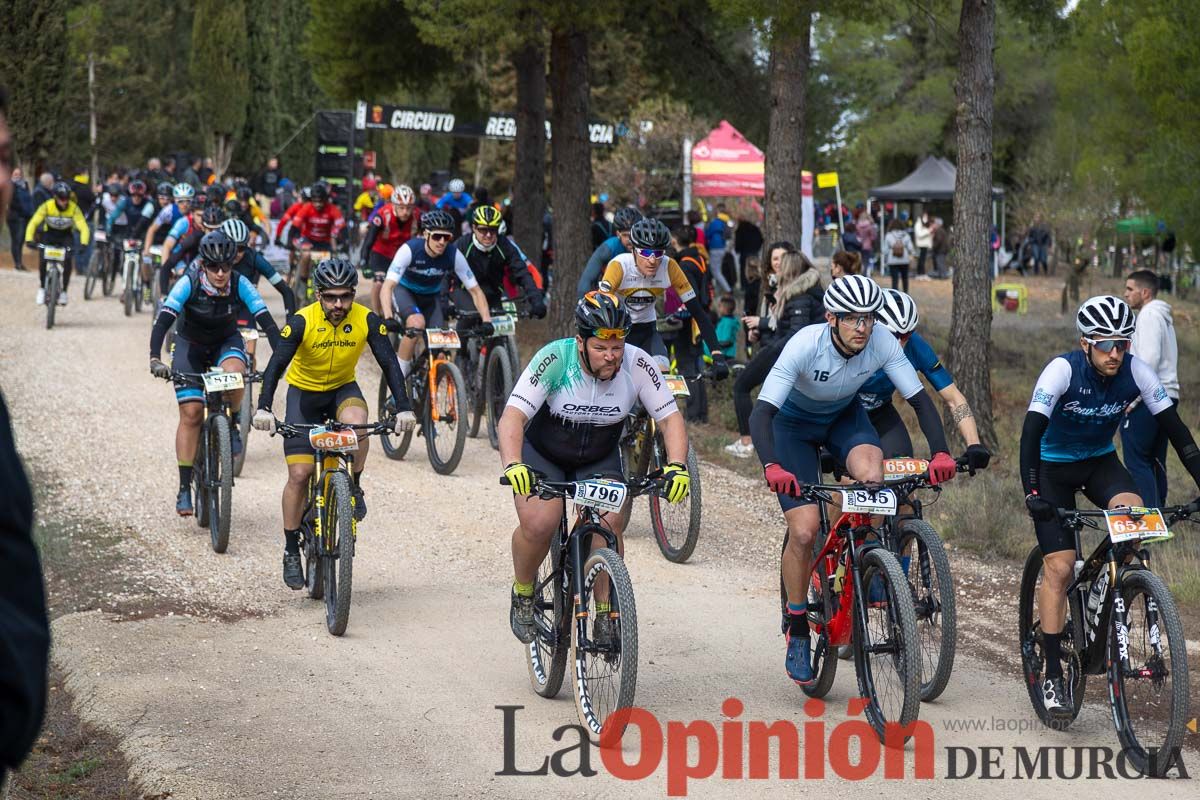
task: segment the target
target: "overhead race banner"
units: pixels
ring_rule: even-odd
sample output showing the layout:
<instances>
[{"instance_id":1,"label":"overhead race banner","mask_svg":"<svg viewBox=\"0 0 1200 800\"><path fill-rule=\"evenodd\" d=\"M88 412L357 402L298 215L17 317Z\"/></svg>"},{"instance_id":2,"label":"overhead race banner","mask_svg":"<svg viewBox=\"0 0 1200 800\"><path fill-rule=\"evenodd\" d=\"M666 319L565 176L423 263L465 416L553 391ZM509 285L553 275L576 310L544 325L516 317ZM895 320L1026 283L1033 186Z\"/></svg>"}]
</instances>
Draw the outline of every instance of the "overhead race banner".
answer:
<instances>
[{"instance_id":1,"label":"overhead race banner","mask_svg":"<svg viewBox=\"0 0 1200 800\"><path fill-rule=\"evenodd\" d=\"M374 104L358 101L354 126L360 130L386 130L483 138L510 141L516 139L516 115L490 112L484 121L459 119L453 112L442 109ZM592 121L587 128L591 145L599 147L612 146L616 138L627 134L625 126L601 121ZM551 139L551 126L546 121L546 138Z\"/></svg>"}]
</instances>

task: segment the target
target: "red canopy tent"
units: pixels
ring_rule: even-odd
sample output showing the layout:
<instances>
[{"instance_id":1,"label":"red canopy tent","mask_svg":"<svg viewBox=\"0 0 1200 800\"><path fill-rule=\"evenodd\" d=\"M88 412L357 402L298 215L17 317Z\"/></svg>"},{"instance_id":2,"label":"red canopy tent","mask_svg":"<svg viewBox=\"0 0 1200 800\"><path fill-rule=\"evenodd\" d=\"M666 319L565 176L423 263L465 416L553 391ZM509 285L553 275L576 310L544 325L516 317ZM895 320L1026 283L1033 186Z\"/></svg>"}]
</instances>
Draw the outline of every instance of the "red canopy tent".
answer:
<instances>
[{"instance_id":1,"label":"red canopy tent","mask_svg":"<svg viewBox=\"0 0 1200 800\"><path fill-rule=\"evenodd\" d=\"M692 194L701 197L764 197L764 154L729 123L723 119L708 136L696 144L692 150Z\"/></svg>"}]
</instances>

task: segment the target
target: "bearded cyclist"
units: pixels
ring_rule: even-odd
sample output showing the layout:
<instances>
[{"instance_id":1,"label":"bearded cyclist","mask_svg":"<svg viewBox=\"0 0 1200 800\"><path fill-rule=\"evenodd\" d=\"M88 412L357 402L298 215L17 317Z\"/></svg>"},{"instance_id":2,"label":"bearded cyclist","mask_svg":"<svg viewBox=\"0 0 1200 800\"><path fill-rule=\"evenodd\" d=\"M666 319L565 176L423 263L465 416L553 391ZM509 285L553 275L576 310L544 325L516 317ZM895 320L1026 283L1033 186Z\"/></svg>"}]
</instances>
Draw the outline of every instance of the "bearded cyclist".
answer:
<instances>
[{"instance_id":1,"label":"bearded cyclist","mask_svg":"<svg viewBox=\"0 0 1200 800\"><path fill-rule=\"evenodd\" d=\"M1081 491L1099 509L1143 505L1132 478L1114 450L1113 438L1129 404L1139 399L1166 433L1192 479L1200 486L1200 451L1152 367L1129 353L1134 328L1134 313L1124 301L1112 296L1096 296L1082 303L1076 317L1080 348L1052 359L1039 376L1024 423L1020 443L1020 475L1043 558L1043 579L1038 595L1038 615L1041 621L1045 667L1041 689L1045 709L1052 718L1062 720L1071 718L1071 701L1065 689L1061 661L1061 642L1067 604L1066 589L1074 578L1075 549L1074 532L1064 527L1057 516L1057 508L1075 509L1075 494Z\"/></svg>"},{"instance_id":2,"label":"bearded cyclist","mask_svg":"<svg viewBox=\"0 0 1200 800\"><path fill-rule=\"evenodd\" d=\"M527 645L536 638L533 595L537 569L544 559L563 514L563 500L542 500L536 497L537 471L552 481L569 481L600 475L623 481L618 444L627 418L639 402L656 421L662 434L670 463L664 468L665 495L672 504L686 499L691 485L685 462L688 447L686 424L651 355L626 341L633 323L625 303L617 296L596 291L586 294L575 310L577 336L554 341L540 349L516 381L499 424L499 450L505 474L512 488L519 523L512 536L514 574L509 622L515 636ZM608 601L598 594L593 641L606 642L612 639L613 627ZM623 553L623 526L620 514L606 514L602 517L616 535Z\"/></svg>"},{"instance_id":3,"label":"bearded cyclist","mask_svg":"<svg viewBox=\"0 0 1200 800\"><path fill-rule=\"evenodd\" d=\"M356 367L364 346L369 346L385 377L399 412L393 425L396 432L412 431L415 423L397 361L389 342L381 317L354 301L358 278L356 270L344 257L320 261L313 274L317 300L289 317L264 373L262 390L253 422L255 429L273 431L275 418L270 410L277 385L286 368L288 384L285 423L321 424L330 419L353 424L366 424L368 415L367 405L356 380ZM313 470L313 451L307 437L295 437L284 440L284 452L289 474L282 499L285 548L283 559L283 581L293 590L304 587L299 547L302 516L308 483ZM361 437L354 461L354 502L356 519L361 520L367 515L361 480L368 450L368 437Z\"/></svg>"},{"instance_id":4,"label":"bearded cyclist","mask_svg":"<svg viewBox=\"0 0 1200 800\"><path fill-rule=\"evenodd\" d=\"M814 501L798 497L804 484L820 482L820 446L829 450L855 481L883 482L883 456L879 438L856 394L864 382L881 367L914 409L933 455L929 465L930 483L939 484L954 478L957 466L948 451L941 419L894 335L874 322L884 300L879 286L865 276L849 275L834 280L824 294L826 325L809 324L791 337L765 381L750 419L751 435L770 489L777 494L787 525L786 546L781 557L781 573L787 596L788 627L785 666L789 678L805 687L813 682L807 598L813 543L820 528L820 512Z\"/></svg>"},{"instance_id":5,"label":"bearded cyclist","mask_svg":"<svg viewBox=\"0 0 1200 800\"><path fill-rule=\"evenodd\" d=\"M237 249L235 243L221 231L212 231L200 241L198 258L189 266L166 298L153 327L150 342L150 371L156 378L170 378L172 371L202 373L218 365L227 372L245 373L247 360L237 322L240 307L244 305L249 310L258 326L276 347L279 332L262 298L246 278L235 273L233 263ZM179 423L176 434L176 450L180 481L176 509L179 516L191 516L194 512L191 490L193 464L205 411L203 390L198 386L186 385L175 388L179 409ZM231 409L231 446L234 454L240 453L242 445L238 430L242 389L228 392ZM161 348L167 332L179 320L171 367L161 362Z\"/></svg>"},{"instance_id":6,"label":"bearded cyclist","mask_svg":"<svg viewBox=\"0 0 1200 800\"><path fill-rule=\"evenodd\" d=\"M494 313L502 313L502 302L507 295L504 286L505 278L522 292L528 301L531 315L539 319L544 318L547 311L544 298L527 266L524 254L500 232L503 221L499 211L487 204L475 208L471 218L472 232L461 237L454 246L462 253ZM451 299L456 306L465 308L468 302L464 290L457 288L451 292Z\"/></svg>"},{"instance_id":7,"label":"bearded cyclist","mask_svg":"<svg viewBox=\"0 0 1200 800\"><path fill-rule=\"evenodd\" d=\"M90 239L90 231L82 212L73 198L70 186L65 181L58 181L52 185L52 197L37 209L27 225L25 233L26 246L33 248L38 243L73 249L75 233L79 235L81 246L86 247ZM67 306L67 290L72 272L74 257L69 251L63 265L63 288L56 303L61 306ZM39 287L36 299L37 305L43 305L45 301L44 289L47 273L44 258L39 258Z\"/></svg>"},{"instance_id":8,"label":"bearded cyclist","mask_svg":"<svg viewBox=\"0 0 1200 800\"><path fill-rule=\"evenodd\" d=\"M360 256L364 277L372 278L371 297L371 308L381 314L380 295L387 271L398 249L405 243L419 234L421 213L415 206L415 196L411 187L401 184L393 190L390 203L385 203L370 217Z\"/></svg>"},{"instance_id":9,"label":"bearded cyclist","mask_svg":"<svg viewBox=\"0 0 1200 800\"><path fill-rule=\"evenodd\" d=\"M577 285L577 294L580 298L589 291L595 289L609 262L618 256L631 251L630 231L633 225L644 218L641 212L636 208L629 206L620 209L615 213L613 221L614 235L599 245L590 257Z\"/></svg>"}]
</instances>

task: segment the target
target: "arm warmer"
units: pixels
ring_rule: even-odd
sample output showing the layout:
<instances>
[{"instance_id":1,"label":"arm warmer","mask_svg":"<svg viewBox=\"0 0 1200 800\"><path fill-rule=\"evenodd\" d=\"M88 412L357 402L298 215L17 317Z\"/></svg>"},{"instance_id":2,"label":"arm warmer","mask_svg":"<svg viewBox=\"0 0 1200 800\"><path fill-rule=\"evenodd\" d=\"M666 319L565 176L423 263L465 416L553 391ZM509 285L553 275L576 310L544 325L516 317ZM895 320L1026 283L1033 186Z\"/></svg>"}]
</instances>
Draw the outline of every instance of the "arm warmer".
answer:
<instances>
[{"instance_id":1,"label":"arm warmer","mask_svg":"<svg viewBox=\"0 0 1200 800\"><path fill-rule=\"evenodd\" d=\"M383 320L372 312L368 316L368 332L367 341L373 355L381 369L396 403L397 412L412 410L404 384L402 372L395 352L392 348L388 337L379 332Z\"/></svg>"},{"instance_id":2,"label":"arm warmer","mask_svg":"<svg viewBox=\"0 0 1200 800\"><path fill-rule=\"evenodd\" d=\"M276 340L272 342L272 356L262 375L262 385L259 400L258 409L270 411L276 389L280 378L292 360L300 345L303 338L305 326L304 318L300 316L293 316L288 318L287 322L291 329L287 338L276 336Z\"/></svg>"},{"instance_id":3,"label":"arm warmer","mask_svg":"<svg viewBox=\"0 0 1200 800\"><path fill-rule=\"evenodd\" d=\"M758 400L755 405L750 417L749 426L753 444L764 468L769 464L778 462L774 447L773 420L778 410L775 406L763 400Z\"/></svg>"},{"instance_id":4,"label":"arm warmer","mask_svg":"<svg viewBox=\"0 0 1200 800\"><path fill-rule=\"evenodd\" d=\"M1193 480L1200 488L1200 450L1197 446L1192 435L1180 418L1176 407L1172 406L1160 412L1155 419L1167 434L1170 441Z\"/></svg>"},{"instance_id":5,"label":"arm warmer","mask_svg":"<svg viewBox=\"0 0 1200 800\"><path fill-rule=\"evenodd\" d=\"M699 327L702 338L708 346L710 351L714 353L721 349L717 338L716 332L711 319L700 301L698 296L684 304Z\"/></svg>"},{"instance_id":6,"label":"arm warmer","mask_svg":"<svg viewBox=\"0 0 1200 800\"><path fill-rule=\"evenodd\" d=\"M370 253L378 233L379 225L372 222L367 225L367 231L364 237L360 252L360 263L367 265Z\"/></svg>"},{"instance_id":7,"label":"arm warmer","mask_svg":"<svg viewBox=\"0 0 1200 800\"><path fill-rule=\"evenodd\" d=\"M271 316L269 311L265 307L257 313L255 319L260 330L267 335L269 341L273 349L279 346L280 338L280 332L278 327Z\"/></svg>"},{"instance_id":8,"label":"arm warmer","mask_svg":"<svg viewBox=\"0 0 1200 800\"><path fill-rule=\"evenodd\" d=\"M607 247L601 245L592 254L579 279L577 286L577 299L582 297L589 291L595 289L604 272L607 265L612 258Z\"/></svg>"},{"instance_id":9,"label":"arm warmer","mask_svg":"<svg viewBox=\"0 0 1200 800\"><path fill-rule=\"evenodd\" d=\"M161 350L167 332L175 323L178 316L174 310L164 306L161 310L152 329L150 344L150 357L158 360L161 356Z\"/></svg>"},{"instance_id":10,"label":"arm warmer","mask_svg":"<svg viewBox=\"0 0 1200 800\"><path fill-rule=\"evenodd\" d=\"M920 426L929 446L931 456L941 452L949 452L941 419L932 401L926 391L924 389L906 399L915 412Z\"/></svg>"},{"instance_id":11,"label":"arm warmer","mask_svg":"<svg viewBox=\"0 0 1200 800\"><path fill-rule=\"evenodd\" d=\"M1039 488L1040 463L1040 449L1042 437L1049 425L1050 419L1042 414L1035 411L1028 411L1023 424L1020 442L1020 473L1023 489L1027 495Z\"/></svg>"},{"instance_id":12,"label":"arm warmer","mask_svg":"<svg viewBox=\"0 0 1200 800\"><path fill-rule=\"evenodd\" d=\"M296 310L296 298L295 294L285 280L280 280L277 282L272 282L274 286L281 295L285 304L285 309L286 315L290 317Z\"/></svg>"}]
</instances>

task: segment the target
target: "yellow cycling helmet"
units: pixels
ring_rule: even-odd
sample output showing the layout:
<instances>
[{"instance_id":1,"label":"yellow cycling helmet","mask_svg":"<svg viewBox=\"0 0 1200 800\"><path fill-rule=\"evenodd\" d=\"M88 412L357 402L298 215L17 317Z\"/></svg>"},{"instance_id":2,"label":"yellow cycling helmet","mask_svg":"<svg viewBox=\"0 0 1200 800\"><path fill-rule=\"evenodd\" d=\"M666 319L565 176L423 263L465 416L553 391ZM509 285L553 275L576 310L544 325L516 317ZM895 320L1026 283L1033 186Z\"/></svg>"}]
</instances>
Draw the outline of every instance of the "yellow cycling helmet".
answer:
<instances>
[{"instance_id":1,"label":"yellow cycling helmet","mask_svg":"<svg viewBox=\"0 0 1200 800\"><path fill-rule=\"evenodd\" d=\"M473 213L471 221L471 225L488 228L499 228L502 223L502 218L500 212L490 205L480 205Z\"/></svg>"}]
</instances>

